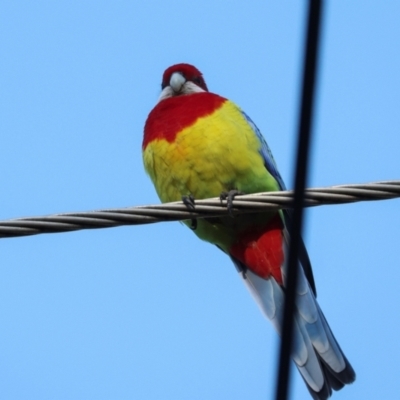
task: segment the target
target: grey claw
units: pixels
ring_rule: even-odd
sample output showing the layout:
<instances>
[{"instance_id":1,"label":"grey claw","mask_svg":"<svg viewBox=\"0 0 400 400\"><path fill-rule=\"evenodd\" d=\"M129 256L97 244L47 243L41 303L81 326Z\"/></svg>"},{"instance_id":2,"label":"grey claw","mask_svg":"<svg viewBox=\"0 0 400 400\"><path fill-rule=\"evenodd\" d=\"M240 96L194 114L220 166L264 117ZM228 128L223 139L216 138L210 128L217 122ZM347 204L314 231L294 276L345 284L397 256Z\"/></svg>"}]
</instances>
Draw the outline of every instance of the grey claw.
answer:
<instances>
[{"instance_id":1,"label":"grey claw","mask_svg":"<svg viewBox=\"0 0 400 400\"><path fill-rule=\"evenodd\" d=\"M222 192L220 195L220 199L221 201L226 200L227 202L227 206L229 213L232 217L234 217L233 210L233 201L236 195L243 195L244 193L240 191L236 190L231 190L228 192Z\"/></svg>"},{"instance_id":2,"label":"grey claw","mask_svg":"<svg viewBox=\"0 0 400 400\"><path fill-rule=\"evenodd\" d=\"M182 196L182 201L189 210L194 210L195 208L195 200L192 194L184 196ZM191 219L191 224L190 229L195 230L197 229L197 219Z\"/></svg>"},{"instance_id":3,"label":"grey claw","mask_svg":"<svg viewBox=\"0 0 400 400\"><path fill-rule=\"evenodd\" d=\"M192 210L196 209L195 208L195 200L192 194L188 194L190 195L186 195L182 196L182 201L186 206L188 208Z\"/></svg>"}]
</instances>

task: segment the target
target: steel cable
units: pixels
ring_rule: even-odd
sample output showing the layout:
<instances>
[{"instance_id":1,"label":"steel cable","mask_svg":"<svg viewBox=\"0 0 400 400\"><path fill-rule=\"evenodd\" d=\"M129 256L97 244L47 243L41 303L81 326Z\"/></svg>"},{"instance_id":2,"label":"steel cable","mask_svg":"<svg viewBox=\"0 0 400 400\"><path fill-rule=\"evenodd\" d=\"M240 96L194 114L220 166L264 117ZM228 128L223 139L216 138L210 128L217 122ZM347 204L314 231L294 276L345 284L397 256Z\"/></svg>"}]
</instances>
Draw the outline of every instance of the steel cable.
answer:
<instances>
[{"instance_id":1,"label":"steel cable","mask_svg":"<svg viewBox=\"0 0 400 400\"><path fill-rule=\"evenodd\" d=\"M128 225L136 225L170 221L178 221L187 219L213 217L221 217L229 215L225 202L217 198L212 199L197 200L195 204L195 210L189 210L182 202L168 203L164 204L81 212L56 214L45 216L20 218L0 221L0 238L14 237L48 233L68 232L85 229L107 228ZM304 207L310 207L324 205L343 204L364 201L391 199L400 197L400 180L360 184L343 185L321 188L312 188L305 191ZM233 214L251 213L263 211L269 211L293 207L293 191L281 191L237 196L233 201Z\"/></svg>"}]
</instances>

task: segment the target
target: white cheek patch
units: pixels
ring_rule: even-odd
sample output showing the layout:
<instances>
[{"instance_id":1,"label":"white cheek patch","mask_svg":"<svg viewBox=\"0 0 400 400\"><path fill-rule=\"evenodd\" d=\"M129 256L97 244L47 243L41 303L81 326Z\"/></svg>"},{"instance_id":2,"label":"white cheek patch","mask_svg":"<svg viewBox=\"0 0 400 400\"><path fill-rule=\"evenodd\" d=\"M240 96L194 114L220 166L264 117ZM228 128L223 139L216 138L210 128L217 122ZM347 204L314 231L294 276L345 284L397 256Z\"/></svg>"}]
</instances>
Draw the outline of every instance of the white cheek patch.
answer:
<instances>
[{"instance_id":1,"label":"white cheek patch","mask_svg":"<svg viewBox=\"0 0 400 400\"><path fill-rule=\"evenodd\" d=\"M194 82L187 81L183 86L181 93L184 94L198 93L205 92L202 88L193 83Z\"/></svg>"},{"instance_id":2,"label":"white cheek patch","mask_svg":"<svg viewBox=\"0 0 400 400\"><path fill-rule=\"evenodd\" d=\"M166 86L162 91L158 99L157 103L167 98L172 97L176 94L174 93L173 89L169 86Z\"/></svg>"},{"instance_id":3,"label":"white cheek patch","mask_svg":"<svg viewBox=\"0 0 400 400\"><path fill-rule=\"evenodd\" d=\"M204 90L192 82L186 82L182 87L180 93L176 93L170 86L166 86L162 91L158 99L157 103L165 99L176 96L197 93L201 93L206 91Z\"/></svg>"}]
</instances>

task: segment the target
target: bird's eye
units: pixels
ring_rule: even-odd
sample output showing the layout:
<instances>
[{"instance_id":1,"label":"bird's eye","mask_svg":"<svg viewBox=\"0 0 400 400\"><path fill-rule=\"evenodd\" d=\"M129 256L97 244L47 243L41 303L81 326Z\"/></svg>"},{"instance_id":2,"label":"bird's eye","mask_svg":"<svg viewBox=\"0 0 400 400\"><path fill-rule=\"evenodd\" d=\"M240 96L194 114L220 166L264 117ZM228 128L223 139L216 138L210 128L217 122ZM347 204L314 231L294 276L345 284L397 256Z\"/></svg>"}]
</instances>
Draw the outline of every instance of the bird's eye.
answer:
<instances>
[{"instance_id":1,"label":"bird's eye","mask_svg":"<svg viewBox=\"0 0 400 400\"><path fill-rule=\"evenodd\" d=\"M203 84L202 79L201 77L196 77L191 80L196 84L200 86Z\"/></svg>"}]
</instances>

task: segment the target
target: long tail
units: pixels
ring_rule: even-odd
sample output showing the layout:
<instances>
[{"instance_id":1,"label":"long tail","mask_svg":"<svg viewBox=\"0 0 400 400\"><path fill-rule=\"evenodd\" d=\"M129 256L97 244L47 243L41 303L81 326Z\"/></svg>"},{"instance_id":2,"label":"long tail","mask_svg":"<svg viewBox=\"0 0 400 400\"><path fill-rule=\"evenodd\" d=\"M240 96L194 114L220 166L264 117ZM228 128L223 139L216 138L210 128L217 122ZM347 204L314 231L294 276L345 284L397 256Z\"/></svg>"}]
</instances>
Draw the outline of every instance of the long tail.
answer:
<instances>
[{"instance_id":1,"label":"long tail","mask_svg":"<svg viewBox=\"0 0 400 400\"><path fill-rule=\"evenodd\" d=\"M294 330L294 339L292 357L303 378L312 397L316 400L326 400L332 395L332 389L339 390L346 384L352 383L355 379L355 372L343 353L334 336L318 304L301 266L299 264L299 272ZM264 314L272 322L279 335L281 331L281 323L284 301L284 288L278 284L274 278L264 279L253 273L240 261L231 256L235 265L241 273L242 279Z\"/></svg>"}]
</instances>

